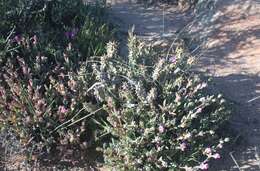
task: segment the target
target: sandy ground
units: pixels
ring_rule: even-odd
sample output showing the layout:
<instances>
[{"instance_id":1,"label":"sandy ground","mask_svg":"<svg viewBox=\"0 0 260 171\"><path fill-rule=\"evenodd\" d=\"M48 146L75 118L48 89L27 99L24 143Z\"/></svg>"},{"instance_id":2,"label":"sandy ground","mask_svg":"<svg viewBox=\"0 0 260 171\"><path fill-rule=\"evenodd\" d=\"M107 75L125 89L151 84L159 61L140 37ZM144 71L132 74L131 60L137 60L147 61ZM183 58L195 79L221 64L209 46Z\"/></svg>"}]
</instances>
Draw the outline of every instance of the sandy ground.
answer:
<instances>
[{"instance_id":1,"label":"sandy ground","mask_svg":"<svg viewBox=\"0 0 260 171\"><path fill-rule=\"evenodd\" d=\"M198 61L197 70L212 76L216 90L223 93L234 105L234 113L231 122L231 126L236 130L236 134L240 136L243 140L230 149L232 153L226 155L221 161L217 163L218 167L210 170L225 170L229 171L234 170L250 170L255 171L260 170L260 74L260 0L218 0L216 7L211 16L211 20L206 22L202 20L194 24L192 28L191 36L200 37L205 43ZM111 3L111 13L115 18L116 22L121 26L121 31L126 33L131 26L135 24L135 33L140 37L144 39L160 41L171 39L177 31L178 32L192 20L192 16L190 12L186 13L181 12L174 7L165 6L161 6L145 8L141 5L127 0L114 0Z\"/></svg>"}]
</instances>

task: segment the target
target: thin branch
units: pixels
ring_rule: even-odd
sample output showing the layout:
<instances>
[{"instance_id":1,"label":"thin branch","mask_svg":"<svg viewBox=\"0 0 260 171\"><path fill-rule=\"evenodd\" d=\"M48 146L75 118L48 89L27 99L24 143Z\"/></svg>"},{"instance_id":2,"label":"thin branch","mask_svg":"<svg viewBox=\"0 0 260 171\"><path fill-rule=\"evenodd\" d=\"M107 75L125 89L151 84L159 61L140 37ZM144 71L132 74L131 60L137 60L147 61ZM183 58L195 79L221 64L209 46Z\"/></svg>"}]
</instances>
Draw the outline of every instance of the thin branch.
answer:
<instances>
[{"instance_id":1,"label":"thin branch","mask_svg":"<svg viewBox=\"0 0 260 171\"><path fill-rule=\"evenodd\" d=\"M101 110L104 109L102 108L104 107L100 108L93 112L75 121L67 126L68 127L69 127L75 124L76 123L77 123L95 114Z\"/></svg>"},{"instance_id":2,"label":"thin branch","mask_svg":"<svg viewBox=\"0 0 260 171\"><path fill-rule=\"evenodd\" d=\"M93 84L87 91L88 92L95 88L97 86L103 85L103 83L99 82L97 82Z\"/></svg>"},{"instance_id":3,"label":"thin branch","mask_svg":"<svg viewBox=\"0 0 260 171\"><path fill-rule=\"evenodd\" d=\"M83 110L85 110L84 106L82 109L77 112L75 116L72 117L72 118L58 126L52 131L50 132L52 133L56 131L65 125L74 120L74 118L80 114Z\"/></svg>"},{"instance_id":4,"label":"thin branch","mask_svg":"<svg viewBox=\"0 0 260 171\"><path fill-rule=\"evenodd\" d=\"M242 170L238 164L232 153L234 152L230 152L229 154L236 165L239 171L243 171Z\"/></svg>"}]
</instances>

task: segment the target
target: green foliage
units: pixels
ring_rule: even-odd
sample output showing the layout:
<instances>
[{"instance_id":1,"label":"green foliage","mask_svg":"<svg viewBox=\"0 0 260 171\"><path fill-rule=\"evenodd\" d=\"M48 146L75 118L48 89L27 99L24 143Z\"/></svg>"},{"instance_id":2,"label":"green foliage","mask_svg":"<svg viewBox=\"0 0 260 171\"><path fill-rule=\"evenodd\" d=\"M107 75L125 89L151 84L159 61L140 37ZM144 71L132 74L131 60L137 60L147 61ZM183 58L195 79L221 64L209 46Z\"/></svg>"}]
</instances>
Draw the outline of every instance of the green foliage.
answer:
<instances>
[{"instance_id":1,"label":"green foliage","mask_svg":"<svg viewBox=\"0 0 260 171\"><path fill-rule=\"evenodd\" d=\"M94 5L84 5L82 0L54 0L50 1L42 0L26 0L12 1L1 0L1 7L0 25L1 23L0 31L1 35L8 35L14 27L13 33L14 33L13 37L25 35L31 36L37 35L38 39L43 39L52 44L52 46L66 46L70 41L78 45L80 50L84 56L97 55L101 55L105 50L105 44L113 37L113 33L111 25L108 25L106 20L107 16L104 3L98 3Z\"/></svg>"},{"instance_id":2,"label":"green foliage","mask_svg":"<svg viewBox=\"0 0 260 171\"><path fill-rule=\"evenodd\" d=\"M69 0L60 0L62 1L56 0L51 1L41 0L17 0L19 1L13 0L8 1L4 0L1 0L1 4L2 10L3 15L1 15L1 19L7 23L8 28L12 27L16 27L17 32L29 32L29 33L37 31L40 29L47 31L47 29L60 29L66 26L72 27L73 26L82 24L84 21L85 9L81 0L73 0L75 1Z\"/></svg>"},{"instance_id":3,"label":"green foliage","mask_svg":"<svg viewBox=\"0 0 260 171\"><path fill-rule=\"evenodd\" d=\"M96 88L97 94L97 98L105 102L108 115L108 123L104 127L107 132L111 134L113 138L109 144L104 147L104 154L106 163L117 170L193 170L204 169L208 167L208 161L213 158L219 158L220 156L218 152L225 141L217 136L216 132L228 117L229 113L225 106L225 101L221 95L211 95L206 90L207 84L200 80L198 76L188 70L193 60L189 55L185 53L181 47L177 48L174 55L170 57L160 57L150 48L146 48L144 44L139 42L134 36L130 35L129 44L129 52L128 61L124 61L116 55L116 45L113 43L109 44L107 55L101 58L101 65L95 65L95 75L101 85Z\"/></svg>"},{"instance_id":4,"label":"green foliage","mask_svg":"<svg viewBox=\"0 0 260 171\"><path fill-rule=\"evenodd\" d=\"M85 56L95 55L95 56L104 54L106 50L105 50L104 46L105 47L107 42L113 39L114 30L113 32L111 28L111 27L103 22L101 21L93 20L88 17L87 17L83 26L80 32L79 33L78 39L76 40L80 50Z\"/></svg>"}]
</instances>

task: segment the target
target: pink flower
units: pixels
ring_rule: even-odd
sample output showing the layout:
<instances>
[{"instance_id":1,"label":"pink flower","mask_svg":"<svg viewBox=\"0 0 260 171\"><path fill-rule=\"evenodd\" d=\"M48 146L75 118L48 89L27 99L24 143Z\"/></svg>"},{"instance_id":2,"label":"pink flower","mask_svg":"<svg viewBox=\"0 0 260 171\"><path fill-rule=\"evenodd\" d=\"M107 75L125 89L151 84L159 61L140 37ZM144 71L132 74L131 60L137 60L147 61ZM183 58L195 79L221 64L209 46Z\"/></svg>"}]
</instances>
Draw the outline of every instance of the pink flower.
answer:
<instances>
[{"instance_id":1,"label":"pink flower","mask_svg":"<svg viewBox=\"0 0 260 171\"><path fill-rule=\"evenodd\" d=\"M185 143L181 143L179 148L180 148L181 151L185 151L186 147L187 149L187 144Z\"/></svg>"},{"instance_id":2,"label":"pink flower","mask_svg":"<svg viewBox=\"0 0 260 171\"><path fill-rule=\"evenodd\" d=\"M160 133L162 133L166 130L165 129L161 124L158 129Z\"/></svg>"},{"instance_id":3,"label":"pink flower","mask_svg":"<svg viewBox=\"0 0 260 171\"><path fill-rule=\"evenodd\" d=\"M220 159L221 157L219 153L217 153L212 156L214 159Z\"/></svg>"},{"instance_id":4,"label":"pink flower","mask_svg":"<svg viewBox=\"0 0 260 171\"><path fill-rule=\"evenodd\" d=\"M38 39L36 35L35 35L31 38L32 40L33 45L36 45L38 41Z\"/></svg>"},{"instance_id":5,"label":"pink flower","mask_svg":"<svg viewBox=\"0 0 260 171\"><path fill-rule=\"evenodd\" d=\"M33 86L33 80L31 79L29 79L29 84L32 88Z\"/></svg>"},{"instance_id":6,"label":"pink flower","mask_svg":"<svg viewBox=\"0 0 260 171\"><path fill-rule=\"evenodd\" d=\"M64 114L68 112L68 110L63 106L59 106L58 110L60 114L61 113Z\"/></svg>"},{"instance_id":7,"label":"pink flower","mask_svg":"<svg viewBox=\"0 0 260 171\"><path fill-rule=\"evenodd\" d=\"M71 90L75 92L76 90L77 82L74 80L69 80L68 82L68 86L69 86Z\"/></svg>"},{"instance_id":8,"label":"pink flower","mask_svg":"<svg viewBox=\"0 0 260 171\"><path fill-rule=\"evenodd\" d=\"M175 56L173 56L168 60L172 63L176 63L177 60Z\"/></svg>"},{"instance_id":9,"label":"pink flower","mask_svg":"<svg viewBox=\"0 0 260 171\"><path fill-rule=\"evenodd\" d=\"M201 163L199 167L201 170L208 170L209 166L207 163Z\"/></svg>"},{"instance_id":10,"label":"pink flower","mask_svg":"<svg viewBox=\"0 0 260 171\"><path fill-rule=\"evenodd\" d=\"M28 75L29 73L29 68L28 70L27 66L22 66L22 71L24 75Z\"/></svg>"},{"instance_id":11,"label":"pink flower","mask_svg":"<svg viewBox=\"0 0 260 171\"><path fill-rule=\"evenodd\" d=\"M196 112L197 113L201 113L202 112L202 108L198 108Z\"/></svg>"},{"instance_id":12,"label":"pink flower","mask_svg":"<svg viewBox=\"0 0 260 171\"><path fill-rule=\"evenodd\" d=\"M22 37L20 35L16 35L18 36L15 36L13 40L15 40L13 41L19 44L22 40Z\"/></svg>"},{"instance_id":13,"label":"pink flower","mask_svg":"<svg viewBox=\"0 0 260 171\"><path fill-rule=\"evenodd\" d=\"M206 148L204 151L205 154L210 155L212 152L211 148Z\"/></svg>"},{"instance_id":14,"label":"pink flower","mask_svg":"<svg viewBox=\"0 0 260 171\"><path fill-rule=\"evenodd\" d=\"M222 144L218 144L217 147L218 148L222 149L223 147L223 145Z\"/></svg>"},{"instance_id":15,"label":"pink flower","mask_svg":"<svg viewBox=\"0 0 260 171\"><path fill-rule=\"evenodd\" d=\"M181 96L180 95L176 93L175 100L177 102L179 102L181 100Z\"/></svg>"},{"instance_id":16,"label":"pink flower","mask_svg":"<svg viewBox=\"0 0 260 171\"><path fill-rule=\"evenodd\" d=\"M5 91L1 86L0 89L0 96L5 96Z\"/></svg>"}]
</instances>

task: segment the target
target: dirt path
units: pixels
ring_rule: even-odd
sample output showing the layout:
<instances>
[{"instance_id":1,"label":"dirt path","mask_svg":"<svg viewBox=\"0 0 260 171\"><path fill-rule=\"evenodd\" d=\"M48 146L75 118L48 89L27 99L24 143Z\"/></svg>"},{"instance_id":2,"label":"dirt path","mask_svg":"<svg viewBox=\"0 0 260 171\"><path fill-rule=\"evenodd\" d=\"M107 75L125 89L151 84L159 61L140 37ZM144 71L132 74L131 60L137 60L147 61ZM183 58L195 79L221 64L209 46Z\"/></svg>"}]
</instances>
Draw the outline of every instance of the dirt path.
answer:
<instances>
[{"instance_id":1,"label":"dirt path","mask_svg":"<svg viewBox=\"0 0 260 171\"><path fill-rule=\"evenodd\" d=\"M199 70L212 76L217 89L225 95L228 99L234 103L234 114L231 125L245 141L238 141L242 144L234 146L232 153L233 160L229 154L219 164L218 170L243 170L250 170L255 171L260 170L260 0L219 0L216 5L216 10L210 22L199 22L193 26L193 35L207 41L198 65ZM127 32L132 25L135 25L135 31L137 35L145 39L160 41L173 37L174 33L191 21L192 17L190 14L185 14L180 12L173 7L165 7L164 13L161 7L144 8L139 4L128 2L131 0L114 0L111 4L111 12L115 17L123 32ZM233 161L236 160L237 164Z\"/></svg>"},{"instance_id":2,"label":"dirt path","mask_svg":"<svg viewBox=\"0 0 260 171\"><path fill-rule=\"evenodd\" d=\"M111 6L112 19L120 26L120 32L127 33L129 29L133 26L135 27L135 34L142 38L146 40L161 41L172 38L175 33L178 29L182 28L192 19L192 15L187 13L183 13L178 10L172 6L167 6L159 5L146 7L140 4L134 3L133 0L108 0L108 2Z\"/></svg>"}]
</instances>

